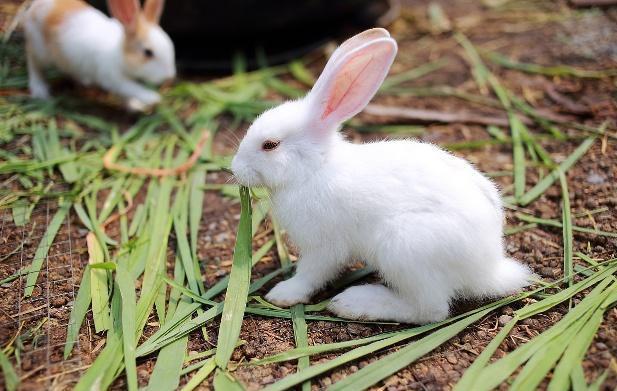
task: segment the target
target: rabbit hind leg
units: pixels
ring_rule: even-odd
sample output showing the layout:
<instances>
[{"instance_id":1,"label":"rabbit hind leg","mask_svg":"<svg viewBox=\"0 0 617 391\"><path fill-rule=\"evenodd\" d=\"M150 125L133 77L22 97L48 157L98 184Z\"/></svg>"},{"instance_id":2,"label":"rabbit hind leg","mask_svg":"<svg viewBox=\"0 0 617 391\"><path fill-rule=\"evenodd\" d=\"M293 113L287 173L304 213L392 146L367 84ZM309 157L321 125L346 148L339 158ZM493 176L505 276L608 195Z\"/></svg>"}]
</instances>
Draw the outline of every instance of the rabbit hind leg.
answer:
<instances>
[{"instance_id":1,"label":"rabbit hind leg","mask_svg":"<svg viewBox=\"0 0 617 391\"><path fill-rule=\"evenodd\" d=\"M419 297L408 298L383 285L377 284L369 284L365 285L354 286L347 289L333 298L327 309L344 318L362 320L380 320L419 324L431 323L446 319L449 313L449 297L437 294L429 294Z\"/></svg>"}]
</instances>

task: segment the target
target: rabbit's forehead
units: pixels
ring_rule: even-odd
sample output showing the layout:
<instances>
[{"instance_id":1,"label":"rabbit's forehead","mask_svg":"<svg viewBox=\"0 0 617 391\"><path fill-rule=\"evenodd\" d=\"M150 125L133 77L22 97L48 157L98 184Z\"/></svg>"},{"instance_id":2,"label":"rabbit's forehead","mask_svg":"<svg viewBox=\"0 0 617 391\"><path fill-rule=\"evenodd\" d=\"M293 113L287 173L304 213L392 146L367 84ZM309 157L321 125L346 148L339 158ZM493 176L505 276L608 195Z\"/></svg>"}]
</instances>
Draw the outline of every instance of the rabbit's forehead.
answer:
<instances>
[{"instance_id":1,"label":"rabbit's forehead","mask_svg":"<svg viewBox=\"0 0 617 391\"><path fill-rule=\"evenodd\" d=\"M263 139L283 139L291 135L301 132L304 127L305 122L305 111L301 101L291 101L269 110L265 112L255 120L249 129L247 135L254 138Z\"/></svg>"},{"instance_id":2,"label":"rabbit's forehead","mask_svg":"<svg viewBox=\"0 0 617 391\"><path fill-rule=\"evenodd\" d=\"M163 57L167 60L173 60L174 55L174 51L173 44L171 40L167 34L157 25L150 25L147 37L148 43L155 49L159 49L157 55Z\"/></svg>"}]
</instances>

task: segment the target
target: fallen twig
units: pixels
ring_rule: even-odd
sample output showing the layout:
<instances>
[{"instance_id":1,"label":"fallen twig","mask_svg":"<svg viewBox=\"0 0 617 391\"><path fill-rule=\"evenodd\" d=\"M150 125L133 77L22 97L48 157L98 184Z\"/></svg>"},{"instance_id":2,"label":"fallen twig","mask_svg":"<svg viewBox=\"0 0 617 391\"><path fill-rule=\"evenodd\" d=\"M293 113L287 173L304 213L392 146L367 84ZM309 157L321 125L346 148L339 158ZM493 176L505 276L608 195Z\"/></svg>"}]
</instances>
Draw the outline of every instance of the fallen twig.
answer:
<instances>
[{"instance_id":1,"label":"fallen twig","mask_svg":"<svg viewBox=\"0 0 617 391\"><path fill-rule=\"evenodd\" d=\"M171 168L158 168L136 167L127 167L114 162L114 158L117 151L117 146L110 148L105 154L103 158L103 164L105 168L109 170L138 175L159 177L174 176L182 174L186 172L194 166L202 152L204 146L209 136L209 130L204 130L191 156L183 163L178 166Z\"/></svg>"},{"instance_id":2,"label":"fallen twig","mask_svg":"<svg viewBox=\"0 0 617 391\"><path fill-rule=\"evenodd\" d=\"M467 112L445 112L433 110L417 109L403 107L376 105L378 104L370 104L365 108L364 112L372 115L390 117L394 117L427 122L456 123L473 123L487 125L509 126L508 118L504 115L489 116ZM520 117L525 124L532 124L532 120L526 117Z\"/></svg>"},{"instance_id":3,"label":"fallen twig","mask_svg":"<svg viewBox=\"0 0 617 391\"><path fill-rule=\"evenodd\" d=\"M584 105L579 103L575 102L557 91L553 85L548 85L545 90L550 99L556 103L560 105L567 111L576 114L590 114L590 109Z\"/></svg>"}]
</instances>

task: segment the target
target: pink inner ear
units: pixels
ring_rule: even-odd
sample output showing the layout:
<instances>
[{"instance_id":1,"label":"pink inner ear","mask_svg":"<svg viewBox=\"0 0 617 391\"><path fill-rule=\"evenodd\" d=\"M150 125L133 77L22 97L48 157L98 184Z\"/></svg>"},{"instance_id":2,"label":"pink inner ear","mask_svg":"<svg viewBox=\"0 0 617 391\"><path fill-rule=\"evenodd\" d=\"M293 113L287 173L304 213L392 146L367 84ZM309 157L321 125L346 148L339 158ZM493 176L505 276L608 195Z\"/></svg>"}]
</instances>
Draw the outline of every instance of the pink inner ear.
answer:
<instances>
[{"instance_id":1,"label":"pink inner ear","mask_svg":"<svg viewBox=\"0 0 617 391\"><path fill-rule=\"evenodd\" d=\"M109 0L108 4L109 4L110 11L114 17L120 21L127 29L132 29L136 26L138 10L139 10L139 3L135 0Z\"/></svg>"},{"instance_id":2,"label":"pink inner ear","mask_svg":"<svg viewBox=\"0 0 617 391\"><path fill-rule=\"evenodd\" d=\"M327 103L321 118L323 120L336 110L347 97L355 91L362 88L363 80L360 79L373 61L373 56L364 56L360 53L351 58L347 64L338 75L334 86L330 93Z\"/></svg>"},{"instance_id":3,"label":"pink inner ear","mask_svg":"<svg viewBox=\"0 0 617 391\"><path fill-rule=\"evenodd\" d=\"M159 23L163 8L163 0L146 0L143 11L144 15L149 22L157 24Z\"/></svg>"},{"instance_id":4,"label":"pink inner ear","mask_svg":"<svg viewBox=\"0 0 617 391\"><path fill-rule=\"evenodd\" d=\"M392 61L396 47L389 41L369 45L355 53L341 63L340 68L334 71L334 80L329 81L331 86L327 91L320 118L321 122L342 122L359 112L370 100L378 89L386 75Z\"/></svg>"}]
</instances>

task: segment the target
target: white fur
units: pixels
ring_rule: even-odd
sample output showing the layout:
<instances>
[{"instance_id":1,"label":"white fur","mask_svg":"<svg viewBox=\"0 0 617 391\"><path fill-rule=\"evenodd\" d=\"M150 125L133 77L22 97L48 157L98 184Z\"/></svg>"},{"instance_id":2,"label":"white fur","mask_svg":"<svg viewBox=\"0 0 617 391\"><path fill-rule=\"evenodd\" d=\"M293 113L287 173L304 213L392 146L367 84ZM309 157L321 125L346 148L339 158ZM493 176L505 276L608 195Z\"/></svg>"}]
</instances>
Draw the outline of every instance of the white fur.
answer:
<instances>
[{"instance_id":1,"label":"white fur","mask_svg":"<svg viewBox=\"0 0 617 391\"><path fill-rule=\"evenodd\" d=\"M53 36L54 42L46 42L43 32L45 19L56 0L35 0L25 16L24 25L27 42L27 55L29 74L29 83L32 96L39 98L48 98L49 89L42 75L42 68L53 66L85 85L95 84L126 99L131 108L141 109L159 102L160 98L158 93L143 86L138 80L156 84L175 77L174 47L168 35L157 25L149 24L146 43L156 54L153 59L136 68L128 65L125 60L123 50L126 34L122 24L92 7L85 8L67 15L59 27L58 33Z\"/></svg>"},{"instance_id":2,"label":"white fur","mask_svg":"<svg viewBox=\"0 0 617 391\"><path fill-rule=\"evenodd\" d=\"M502 232L503 213L499 194L494 184L467 162L433 145L409 140L354 144L345 141L337 131L341 122L363 108L385 77L394 54L387 51L377 51L364 43L347 53L333 54L336 64L330 64L313 91L304 99L286 103L262 114L250 127L232 163L233 172L240 182L247 185L264 185L270 190L275 215L302 253L295 276L276 285L265 298L276 304L286 306L307 302L313 294L339 275L350 262L360 260L378 271L385 285L364 285L351 287L333 298L329 308L340 316L353 319L377 319L416 323L425 323L443 320L449 315L449 303L456 297L496 297L515 292L527 284L529 269L504 255ZM381 67L357 79L374 81L355 90L356 94L344 98L364 103L361 108L342 102L332 115L337 121L319 116L333 82L341 77L349 78L345 62L355 55L370 56L375 53L382 58L374 59ZM281 145L273 151L262 151L261 146L265 140L279 140ZM377 48L395 44L391 38L378 38Z\"/></svg>"}]
</instances>

